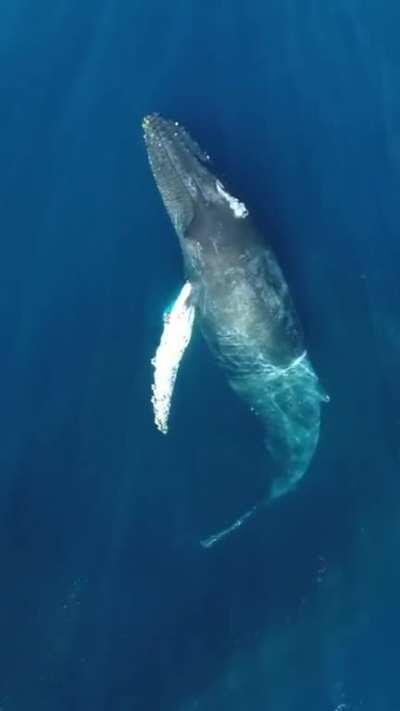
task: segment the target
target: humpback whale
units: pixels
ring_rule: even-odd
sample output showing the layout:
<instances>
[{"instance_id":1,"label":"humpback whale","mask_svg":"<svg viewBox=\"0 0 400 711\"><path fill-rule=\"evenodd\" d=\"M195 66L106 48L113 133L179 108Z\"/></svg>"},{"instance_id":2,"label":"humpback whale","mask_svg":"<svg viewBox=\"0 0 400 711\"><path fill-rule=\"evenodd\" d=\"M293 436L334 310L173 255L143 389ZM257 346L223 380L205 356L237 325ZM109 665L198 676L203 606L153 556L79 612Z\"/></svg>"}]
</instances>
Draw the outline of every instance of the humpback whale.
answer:
<instances>
[{"instance_id":1,"label":"humpback whale","mask_svg":"<svg viewBox=\"0 0 400 711\"><path fill-rule=\"evenodd\" d=\"M177 234L183 257L185 283L174 305L164 316L164 327L160 344L153 359L154 375L152 400L156 424L161 432L167 432L170 405L179 365L191 336L193 325L197 323L234 391L245 401L262 423L265 431L265 442L272 468L264 501L270 501L291 490L305 474L317 445L320 427L320 404L328 398L323 392L306 350L302 331L285 278L274 254L254 224L245 204L231 195L212 170L210 158L179 123L152 113L143 119L144 138L151 169L163 202ZM239 526L257 510L257 504L229 527L201 542L207 547Z\"/></svg>"}]
</instances>

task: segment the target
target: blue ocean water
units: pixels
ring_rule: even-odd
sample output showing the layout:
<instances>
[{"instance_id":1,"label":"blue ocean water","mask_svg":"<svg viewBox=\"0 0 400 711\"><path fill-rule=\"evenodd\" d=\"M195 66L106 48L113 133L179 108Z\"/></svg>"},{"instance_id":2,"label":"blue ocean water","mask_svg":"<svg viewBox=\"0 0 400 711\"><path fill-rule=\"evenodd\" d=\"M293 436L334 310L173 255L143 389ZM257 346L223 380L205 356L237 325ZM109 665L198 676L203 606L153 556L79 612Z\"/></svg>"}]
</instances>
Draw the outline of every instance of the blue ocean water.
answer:
<instances>
[{"instance_id":1,"label":"blue ocean water","mask_svg":"<svg viewBox=\"0 0 400 711\"><path fill-rule=\"evenodd\" d=\"M400 623L399 410L400 300L399 295L400 59L398 3L373 0L234 2L145 2L5 0L0 11L1 83L1 279L2 373L0 520L0 710L99 711L399 711L398 670ZM265 477L262 443L257 425L233 395L199 335L195 335L180 372L168 438L154 430L150 403L151 359L159 339L163 312L183 283L180 251L148 169L140 124L143 116L152 110L182 122L212 156L224 182L248 204L281 261L304 326L309 352L332 402L324 409L321 442L309 473L299 489L208 552L198 546L199 539L230 523L259 497Z\"/></svg>"}]
</instances>

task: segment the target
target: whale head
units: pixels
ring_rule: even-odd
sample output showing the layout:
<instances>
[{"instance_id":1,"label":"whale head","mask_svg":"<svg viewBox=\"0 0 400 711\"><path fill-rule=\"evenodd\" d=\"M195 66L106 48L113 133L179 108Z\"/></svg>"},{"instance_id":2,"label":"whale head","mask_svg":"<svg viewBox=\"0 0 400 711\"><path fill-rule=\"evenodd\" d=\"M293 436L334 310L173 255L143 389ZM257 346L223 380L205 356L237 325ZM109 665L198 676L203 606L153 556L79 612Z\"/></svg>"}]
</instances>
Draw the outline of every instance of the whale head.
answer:
<instances>
[{"instance_id":1,"label":"whale head","mask_svg":"<svg viewBox=\"0 0 400 711\"><path fill-rule=\"evenodd\" d=\"M179 123L164 118L157 114L146 115L142 123L146 147L150 164L155 181L169 216L178 235L182 239L188 236L189 229L195 217L208 213L213 207L226 213L232 220L246 218L248 213L244 205L229 194L210 168L210 157L204 152Z\"/></svg>"}]
</instances>

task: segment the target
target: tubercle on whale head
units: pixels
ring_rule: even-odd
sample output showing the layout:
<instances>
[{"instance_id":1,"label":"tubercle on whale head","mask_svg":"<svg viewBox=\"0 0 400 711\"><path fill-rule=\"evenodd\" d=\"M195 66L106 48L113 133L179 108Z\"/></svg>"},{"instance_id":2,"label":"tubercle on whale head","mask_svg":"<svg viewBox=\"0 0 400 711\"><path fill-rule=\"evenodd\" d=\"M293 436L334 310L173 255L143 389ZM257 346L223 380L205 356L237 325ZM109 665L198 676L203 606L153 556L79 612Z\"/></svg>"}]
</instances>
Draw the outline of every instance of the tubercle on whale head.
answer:
<instances>
[{"instance_id":1,"label":"tubercle on whale head","mask_svg":"<svg viewBox=\"0 0 400 711\"><path fill-rule=\"evenodd\" d=\"M184 156L194 158L199 162L205 164L210 162L210 156L204 152L179 122L163 118L159 114L156 113L145 116L142 121L142 126L147 146L154 140L158 148L163 148L170 152L171 160L179 161L184 159Z\"/></svg>"},{"instance_id":2,"label":"tubercle on whale head","mask_svg":"<svg viewBox=\"0 0 400 711\"><path fill-rule=\"evenodd\" d=\"M245 205L230 195L210 169L210 156L204 152L179 123L164 118L157 114L151 114L144 117L142 124L148 157L155 181L167 211L179 236L184 236L196 213L203 206L208 207L213 203L227 208L235 219L244 219L248 214Z\"/></svg>"}]
</instances>

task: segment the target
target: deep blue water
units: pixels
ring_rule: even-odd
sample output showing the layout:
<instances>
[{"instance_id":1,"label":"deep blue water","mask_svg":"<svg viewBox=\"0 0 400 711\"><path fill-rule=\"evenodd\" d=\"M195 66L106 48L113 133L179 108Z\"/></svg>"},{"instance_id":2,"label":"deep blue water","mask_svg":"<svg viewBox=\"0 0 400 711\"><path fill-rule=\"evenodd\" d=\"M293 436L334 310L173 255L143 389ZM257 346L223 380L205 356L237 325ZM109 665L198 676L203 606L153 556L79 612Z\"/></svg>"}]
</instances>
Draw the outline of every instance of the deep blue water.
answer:
<instances>
[{"instance_id":1,"label":"deep blue water","mask_svg":"<svg viewBox=\"0 0 400 711\"><path fill-rule=\"evenodd\" d=\"M227 2L146 2L5 0L0 11L1 163L1 348L0 619L0 711L158 711L400 711L398 672L400 624L399 506L400 214L400 6L393 0ZM163 311L182 284L181 256L147 164L139 123L152 110L183 122L212 157L226 183L246 201L275 250L290 283L313 362L332 401L325 407L320 445L307 478L298 491L207 552L198 547L199 538L230 522L259 496L263 480L263 449L257 425L235 398L199 336L195 337L180 373L169 436L164 439L153 427L150 404L151 358L159 338Z\"/></svg>"}]
</instances>

